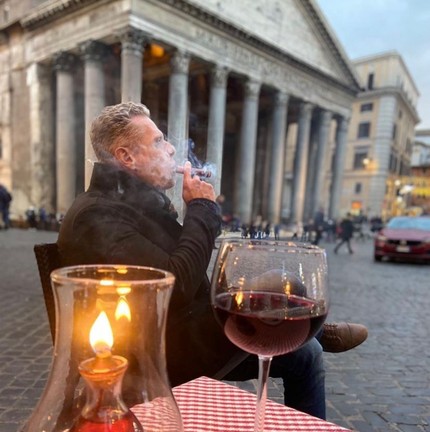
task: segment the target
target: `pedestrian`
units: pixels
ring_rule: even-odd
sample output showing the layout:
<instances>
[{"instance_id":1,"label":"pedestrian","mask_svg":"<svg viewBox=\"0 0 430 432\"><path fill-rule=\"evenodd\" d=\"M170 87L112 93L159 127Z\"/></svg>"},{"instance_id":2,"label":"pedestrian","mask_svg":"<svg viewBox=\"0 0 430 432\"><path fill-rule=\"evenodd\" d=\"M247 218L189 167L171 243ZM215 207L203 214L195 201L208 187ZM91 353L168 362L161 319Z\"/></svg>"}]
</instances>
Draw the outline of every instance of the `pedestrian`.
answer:
<instances>
[{"instance_id":1,"label":"pedestrian","mask_svg":"<svg viewBox=\"0 0 430 432\"><path fill-rule=\"evenodd\" d=\"M275 240L280 240L280 224L278 223L276 224L275 224L274 228L274 232Z\"/></svg>"},{"instance_id":2,"label":"pedestrian","mask_svg":"<svg viewBox=\"0 0 430 432\"><path fill-rule=\"evenodd\" d=\"M346 217L342 220L339 227L340 229L340 240L334 249L334 253L338 254L337 253L339 249L343 244L347 245L349 253L353 255L353 251L351 245L351 239L353 236L354 230L354 226L352 220L351 214L347 213Z\"/></svg>"},{"instance_id":3,"label":"pedestrian","mask_svg":"<svg viewBox=\"0 0 430 432\"><path fill-rule=\"evenodd\" d=\"M0 184L0 213L2 217L3 223L3 227L5 230L9 229L10 225L10 204L12 200L12 196L11 194L3 184Z\"/></svg>"},{"instance_id":4,"label":"pedestrian","mask_svg":"<svg viewBox=\"0 0 430 432\"><path fill-rule=\"evenodd\" d=\"M209 296L210 283L207 274L215 239L220 230L221 218L212 185L191 175L191 164L187 162L184 168L182 197L188 208L182 225L177 221L177 214L164 191L173 187L176 180L175 150L150 118L148 109L143 104L128 102L105 108L92 124L90 135L94 151L100 162L95 163L89 189L76 198L64 218L60 228L58 243L62 265L95 264L111 263L150 266L170 271L175 275L176 281L169 307L166 334L166 355L168 374L173 386L203 375L221 379L244 380L258 377L258 358L244 353L228 340L213 314ZM286 404L315 416L325 418L325 391L321 344L314 338L296 352L273 358L271 376L281 377L284 382ZM363 341L362 332L351 340L350 332L358 328L348 326L328 328L327 340L340 342L342 351L347 336L347 350Z\"/></svg>"},{"instance_id":5,"label":"pedestrian","mask_svg":"<svg viewBox=\"0 0 430 432\"><path fill-rule=\"evenodd\" d=\"M249 233L249 229L247 225L248 224L243 223L241 227L241 238L247 239L245 238L247 238Z\"/></svg>"},{"instance_id":6,"label":"pedestrian","mask_svg":"<svg viewBox=\"0 0 430 432\"><path fill-rule=\"evenodd\" d=\"M315 245L318 245L322 237L324 230L324 225L325 221L324 216L324 212L322 208L320 208L316 213L314 219L314 231L315 233L314 238L312 243Z\"/></svg>"},{"instance_id":7,"label":"pedestrian","mask_svg":"<svg viewBox=\"0 0 430 432\"><path fill-rule=\"evenodd\" d=\"M31 206L26 210L26 216L28 228L33 230L37 228L37 219L35 207Z\"/></svg>"},{"instance_id":8,"label":"pedestrian","mask_svg":"<svg viewBox=\"0 0 430 432\"><path fill-rule=\"evenodd\" d=\"M305 242L311 242L311 244L314 240L314 230L315 228L314 221L313 219L309 219L307 223L304 225L303 230L302 241Z\"/></svg>"},{"instance_id":9,"label":"pedestrian","mask_svg":"<svg viewBox=\"0 0 430 432\"><path fill-rule=\"evenodd\" d=\"M43 206L39 208L38 217L39 223L38 225L40 230L46 230L47 228L47 214L46 210Z\"/></svg>"},{"instance_id":10,"label":"pedestrian","mask_svg":"<svg viewBox=\"0 0 430 432\"><path fill-rule=\"evenodd\" d=\"M271 230L271 226L270 222L267 222L264 229L264 238L267 239L270 237Z\"/></svg>"}]
</instances>

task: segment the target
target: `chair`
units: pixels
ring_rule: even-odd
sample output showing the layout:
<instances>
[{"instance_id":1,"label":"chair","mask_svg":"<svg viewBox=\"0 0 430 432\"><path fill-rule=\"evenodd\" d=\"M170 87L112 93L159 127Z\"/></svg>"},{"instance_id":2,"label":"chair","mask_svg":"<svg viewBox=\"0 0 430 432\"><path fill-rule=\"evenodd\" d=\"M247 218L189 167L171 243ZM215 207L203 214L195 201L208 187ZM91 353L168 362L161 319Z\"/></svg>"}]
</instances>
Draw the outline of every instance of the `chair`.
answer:
<instances>
[{"instance_id":1,"label":"chair","mask_svg":"<svg viewBox=\"0 0 430 432\"><path fill-rule=\"evenodd\" d=\"M48 317L53 344L55 339L55 305L53 291L51 284L50 273L61 266L60 256L57 243L46 243L44 244L36 244L34 247L34 251L36 258L40 279L43 291L44 299Z\"/></svg>"}]
</instances>

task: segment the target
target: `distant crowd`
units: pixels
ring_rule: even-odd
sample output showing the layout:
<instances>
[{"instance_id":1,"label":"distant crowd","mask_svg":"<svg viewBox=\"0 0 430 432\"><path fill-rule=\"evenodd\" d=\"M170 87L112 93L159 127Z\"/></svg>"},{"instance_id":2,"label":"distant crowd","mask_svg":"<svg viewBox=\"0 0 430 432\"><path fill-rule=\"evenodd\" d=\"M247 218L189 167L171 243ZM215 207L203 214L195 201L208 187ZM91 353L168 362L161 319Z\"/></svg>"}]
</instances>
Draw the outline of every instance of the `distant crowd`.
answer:
<instances>
[{"instance_id":1,"label":"distant crowd","mask_svg":"<svg viewBox=\"0 0 430 432\"><path fill-rule=\"evenodd\" d=\"M45 208L41 207L37 209L34 207L29 207L26 211L24 216L21 216L12 220L10 218L10 207L13 197L11 193L4 185L0 184L0 229L7 230L12 227L14 228L43 230L52 231L58 231L62 217L62 215L58 215L54 213L47 212Z\"/></svg>"},{"instance_id":2,"label":"distant crowd","mask_svg":"<svg viewBox=\"0 0 430 432\"><path fill-rule=\"evenodd\" d=\"M336 220L325 217L323 211L319 210L312 219L305 223L282 223L274 224L269 221L264 221L261 217L257 217L255 221L250 224L241 223L240 219L232 216L223 216L223 229L227 232L240 232L242 238L257 239L291 239L311 243L317 246L322 239L327 242L332 243L336 242L341 237L342 231L346 229L345 226L350 226L353 237L359 240L363 240L373 237L374 233L380 230L383 225L382 217L376 216L369 218L363 214L353 215L349 213L343 218ZM350 224L345 224L345 220L350 221Z\"/></svg>"},{"instance_id":3,"label":"distant crowd","mask_svg":"<svg viewBox=\"0 0 430 432\"><path fill-rule=\"evenodd\" d=\"M264 221L260 215L252 224L241 223L240 218L223 214L223 231L240 232L242 238L259 239L292 239L311 243L318 245L321 239L332 243L341 237L342 225L342 220L337 221L329 218L325 218L323 210L319 209L314 217L304 224L300 223L291 224L283 223L274 224L269 221ZM7 229L12 227L53 231L58 231L63 215L49 212L43 207L38 208L29 207L23 216L11 222L9 211L13 197L4 185L0 184L0 229ZM349 214L345 217L351 220L353 228L353 236L358 239L364 239L369 238L383 227L383 221L381 217L375 216L369 219L366 215L361 214L354 216ZM222 208L225 198L221 194L217 200L218 205Z\"/></svg>"}]
</instances>

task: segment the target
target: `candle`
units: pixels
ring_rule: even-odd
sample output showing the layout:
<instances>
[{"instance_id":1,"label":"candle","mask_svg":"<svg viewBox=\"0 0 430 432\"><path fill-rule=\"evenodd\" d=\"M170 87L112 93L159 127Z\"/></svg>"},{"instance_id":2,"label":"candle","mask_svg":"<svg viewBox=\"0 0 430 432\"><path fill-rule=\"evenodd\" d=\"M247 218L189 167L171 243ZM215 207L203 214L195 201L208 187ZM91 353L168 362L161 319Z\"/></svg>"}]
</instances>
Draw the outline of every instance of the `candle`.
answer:
<instances>
[{"instance_id":1,"label":"candle","mask_svg":"<svg viewBox=\"0 0 430 432\"><path fill-rule=\"evenodd\" d=\"M113 333L106 313L101 311L91 328L89 336L90 344L96 356L83 361L79 364L79 371L86 383L87 399L81 413L70 432L144 432L139 422L122 400L121 392L122 380L129 362L123 357L111 354L114 341Z\"/></svg>"}]
</instances>

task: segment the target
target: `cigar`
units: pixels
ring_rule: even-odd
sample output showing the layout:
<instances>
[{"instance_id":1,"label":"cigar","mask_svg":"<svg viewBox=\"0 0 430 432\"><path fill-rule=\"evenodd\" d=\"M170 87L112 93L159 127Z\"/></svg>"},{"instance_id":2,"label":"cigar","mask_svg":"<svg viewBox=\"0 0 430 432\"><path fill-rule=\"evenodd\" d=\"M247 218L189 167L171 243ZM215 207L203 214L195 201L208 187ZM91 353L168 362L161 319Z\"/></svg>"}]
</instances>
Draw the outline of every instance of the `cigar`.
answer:
<instances>
[{"instance_id":1,"label":"cigar","mask_svg":"<svg viewBox=\"0 0 430 432\"><path fill-rule=\"evenodd\" d=\"M191 174L192 176L196 175L200 177L206 178L210 178L212 176L212 172L209 170L202 168L191 168ZM184 167L182 166L177 166L176 169L176 173L180 174L184 174Z\"/></svg>"}]
</instances>

